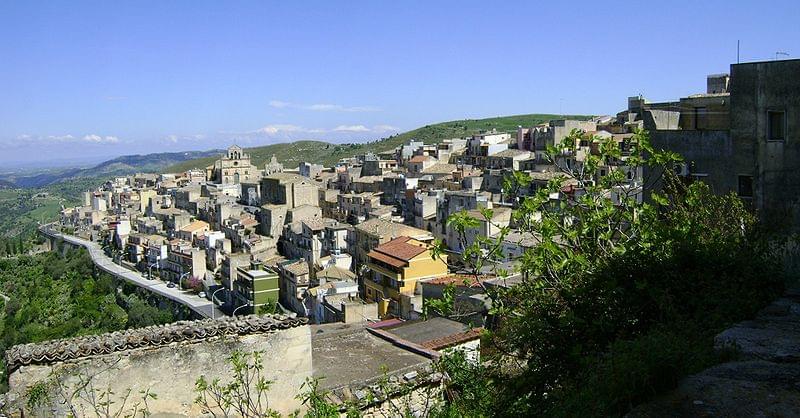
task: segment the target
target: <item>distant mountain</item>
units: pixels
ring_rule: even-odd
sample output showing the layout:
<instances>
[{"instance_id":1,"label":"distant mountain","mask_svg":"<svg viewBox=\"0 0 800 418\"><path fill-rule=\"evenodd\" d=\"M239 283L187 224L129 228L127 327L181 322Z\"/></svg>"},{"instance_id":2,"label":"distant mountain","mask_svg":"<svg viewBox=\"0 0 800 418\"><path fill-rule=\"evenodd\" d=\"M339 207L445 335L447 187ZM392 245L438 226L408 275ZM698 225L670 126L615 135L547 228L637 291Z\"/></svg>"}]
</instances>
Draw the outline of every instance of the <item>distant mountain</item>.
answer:
<instances>
[{"instance_id":1,"label":"distant mountain","mask_svg":"<svg viewBox=\"0 0 800 418\"><path fill-rule=\"evenodd\" d=\"M458 120L428 125L410 131L371 142L348 144L336 144L319 141L301 141L289 143L282 143L246 149L254 165L261 167L274 155L287 168L295 168L303 161L331 166L341 159L369 152L382 152L389 151L413 139L427 143L438 143L445 139L464 137L495 128L501 132L516 133L518 126L530 126L556 119L567 118L587 120L592 116L579 115L527 114L481 119ZM167 167L166 172L180 172L195 168L203 168L212 164L218 156L214 156L186 161Z\"/></svg>"},{"instance_id":2,"label":"distant mountain","mask_svg":"<svg viewBox=\"0 0 800 418\"><path fill-rule=\"evenodd\" d=\"M9 174L0 179L0 187L38 188L70 179L86 177L125 175L141 172L160 172L168 167L184 161L220 155L224 151L218 150L210 150L208 151L198 151L159 153L140 155L130 155L118 157L87 168L75 168L43 170L34 174L18 175Z\"/></svg>"}]
</instances>

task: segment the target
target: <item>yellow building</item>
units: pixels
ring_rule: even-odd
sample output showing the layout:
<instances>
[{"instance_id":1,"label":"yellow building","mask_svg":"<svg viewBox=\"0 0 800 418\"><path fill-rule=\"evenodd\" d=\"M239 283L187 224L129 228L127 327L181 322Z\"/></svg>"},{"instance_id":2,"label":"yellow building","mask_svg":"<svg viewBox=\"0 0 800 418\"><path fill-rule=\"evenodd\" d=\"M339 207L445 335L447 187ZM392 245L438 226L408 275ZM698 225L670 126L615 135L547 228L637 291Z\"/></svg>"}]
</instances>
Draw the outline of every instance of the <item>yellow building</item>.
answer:
<instances>
[{"instance_id":1,"label":"yellow building","mask_svg":"<svg viewBox=\"0 0 800 418\"><path fill-rule=\"evenodd\" d=\"M379 306L379 316L384 317L391 315L406 317L412 312L415 298L421 302L421 297L414 297L418 281L442 276L448 274L448 269L445 254L433 259L430 244L408 237L402 236L377 247L368 253L368 267L370 272L364 280L364 293L367 301L378 302Z\"/></svg>"}]
</instances>

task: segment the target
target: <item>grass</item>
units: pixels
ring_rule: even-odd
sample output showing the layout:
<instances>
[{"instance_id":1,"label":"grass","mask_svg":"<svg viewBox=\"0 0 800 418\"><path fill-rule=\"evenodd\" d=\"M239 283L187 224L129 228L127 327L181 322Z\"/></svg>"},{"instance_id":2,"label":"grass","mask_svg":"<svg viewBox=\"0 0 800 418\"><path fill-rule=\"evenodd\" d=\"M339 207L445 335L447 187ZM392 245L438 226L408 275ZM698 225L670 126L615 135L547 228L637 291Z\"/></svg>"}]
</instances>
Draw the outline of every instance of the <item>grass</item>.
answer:
<instances>
[{"instance_id":1,"label":"grass","mask_svg":"<svg viewBox=\"0 0 800 418\"><path fill-rule=\"evenodd\" d=\"M427 125L410 131L371 142L347 144L335 144L319 141L303 141L275 144L247 149L253 164L261 168L273 155L287 168L295 168L303 161L331 166L341 159L370 152L376 153L389 151L412 140L424 141L426 143L438 143L445 139L465 137L484 131L495 129L501 132L515 133L518 126L530 126L561 118L587 119L591 116L579 115L528 114L480 119L466 119ZM168 167L167 172L180 172L195 168L204 168L212 164L219 157L209 157L184 162Z\"/></svg>"}]
</instances>

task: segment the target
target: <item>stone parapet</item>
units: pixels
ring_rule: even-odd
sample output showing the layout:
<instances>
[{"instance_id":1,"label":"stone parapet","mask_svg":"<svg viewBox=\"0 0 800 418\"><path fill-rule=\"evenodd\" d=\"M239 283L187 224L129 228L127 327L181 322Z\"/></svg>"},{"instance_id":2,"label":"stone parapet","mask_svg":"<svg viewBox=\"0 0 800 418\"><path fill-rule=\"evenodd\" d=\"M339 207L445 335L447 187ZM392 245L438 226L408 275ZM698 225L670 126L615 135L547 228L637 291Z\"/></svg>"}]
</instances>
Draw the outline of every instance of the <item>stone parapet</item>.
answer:
<instances>
[{"instance_id":1,"label":"stone parapet","mask_svg":"<svg viewBox=\"0 0 800 418\"><path fill-rule=\"evenodd\" d=\"M18 345L11 347L6 353L6 367L9 374L21 366L36 364L48 364L125 351L138 348L157 347L182 342L200 342L213 337L266 333L307 324L307 318L290 318L282 316L264 316L252 315L247 317L237 318L226 317L219 319L208 319L196 321L180 321L168 324L121 331L91 336L54 340L44 342Z\"/></svg>"}]
</instances>

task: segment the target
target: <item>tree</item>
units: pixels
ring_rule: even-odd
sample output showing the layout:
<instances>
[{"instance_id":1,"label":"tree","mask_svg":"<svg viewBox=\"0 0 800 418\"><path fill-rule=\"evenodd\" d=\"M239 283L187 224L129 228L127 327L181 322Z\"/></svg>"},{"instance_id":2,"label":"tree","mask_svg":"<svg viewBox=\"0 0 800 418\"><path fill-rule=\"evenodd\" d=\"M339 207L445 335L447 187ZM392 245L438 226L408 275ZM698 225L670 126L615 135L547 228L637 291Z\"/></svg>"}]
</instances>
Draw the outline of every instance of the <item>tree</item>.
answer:
<instances>
[{"instance_id":1,"label":"tree","mask_svg":"<svg viewBox=\"0 0 800 418\"><path fill-rule=\"evenodd\" d=\"M558 145L547 150L547 158L560 174L530 195L519 195L529 182L521 172L507 177L505 195L516 196L513 224L523 234L535 238L537 245L527 250L517 265L523 281L514 287L485 289L493 304L490 313L502 322L485 340L496 354L491 372L496 403L489 411L503 411L507 415L560 414L576 393L585 393L580 383L603 370L604 356L613 345L628 341L649 341L650 336L667 334L700 342L708 333L762 306L781 290L781 274L769 260L773 254L758 233L756 221L735 195L715 196L706 185L678 177L671 168L682 160L680 155L652 148L647 133L641 131L621 144L610 139L587 137L583 132L574 131ZM505 234L495 238L480 238L463 250L461 261L479 284L479 276L491 270L502 277L507 273L497 268L499 246ZM598 414L622 414L628 406L653 394L646 388L658 386L655 368L628 372L643 374L640 388L605 394L601 402L592 398L590 405L603 404ZM465 242L464 232L477 223L464 213L456 213L447 222ZM698 364L671 364L669 382ZM661 183L663 190L645 199L645 189ZM490 222L492 213L486 209L481 217ZM576 159L579 152L587 152L585 159Z\"/></svg>"}]
</instances>

